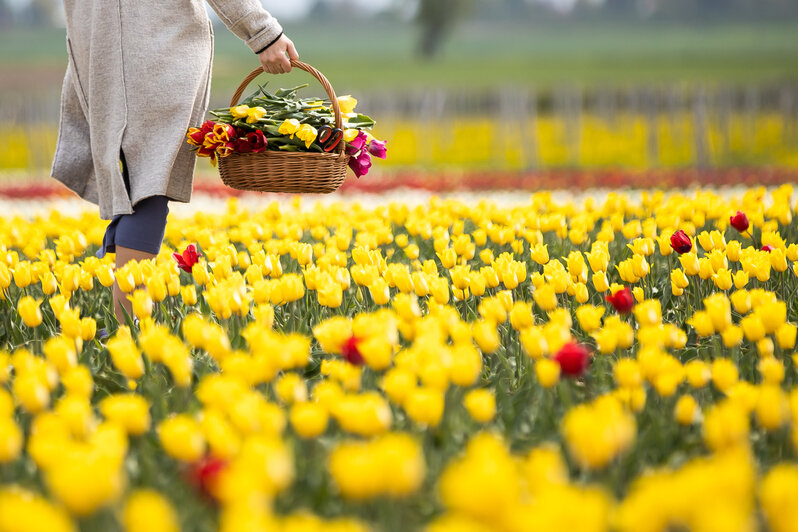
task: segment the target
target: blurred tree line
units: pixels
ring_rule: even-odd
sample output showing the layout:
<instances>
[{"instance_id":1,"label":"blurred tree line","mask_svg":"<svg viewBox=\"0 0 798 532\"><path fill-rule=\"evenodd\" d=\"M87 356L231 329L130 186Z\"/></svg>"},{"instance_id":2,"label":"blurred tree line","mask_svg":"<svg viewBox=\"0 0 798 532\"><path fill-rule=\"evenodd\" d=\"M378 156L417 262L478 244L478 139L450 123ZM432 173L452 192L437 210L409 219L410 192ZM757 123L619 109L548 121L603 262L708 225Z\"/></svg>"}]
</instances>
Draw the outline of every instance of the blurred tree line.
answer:
<instances>
[{"instance_id":1,"label":"blurred tree line","mask_svg":"<svg viewBox=\"0 0 798 532\"><path fill-rule=\"evenodd\" d=\"M798 20L798 0L573 0L573 4L546 0L409 0L417 5L416 20L420 27L419 52L423 57L432 57L439 51L445 39L459 20L468 17L499 20L526 20L540 24L557 19L596 21L607 20L666 22L685 24L706 24L718 22L757 22L773 20Z\"/></svg>"},{"instance_id":2,"label":"blurred tree line","mask_svg":"<svg viewBox=\"0 0 798 532\"><path fill-rule=\"evenodd\" d=\"M798 0L514 0L392 0L392 7L378 16L395 20L406 20L406 14L410 13L419 30L417 49L421 57L432 58L439 52L444 42L459 22L469 18L480 20L511 20L542 24L557 20L614 21L645 21L690 24L707 24L719 22L750 22L776 20L798 20ZM60 25L61 21L61 0L29 0L25 2L0 0L0 28ZM352 18L361 15L362 11L357 0L315 0L309 17L327 22L351 23Z\"/></svg>"}]
</instances>

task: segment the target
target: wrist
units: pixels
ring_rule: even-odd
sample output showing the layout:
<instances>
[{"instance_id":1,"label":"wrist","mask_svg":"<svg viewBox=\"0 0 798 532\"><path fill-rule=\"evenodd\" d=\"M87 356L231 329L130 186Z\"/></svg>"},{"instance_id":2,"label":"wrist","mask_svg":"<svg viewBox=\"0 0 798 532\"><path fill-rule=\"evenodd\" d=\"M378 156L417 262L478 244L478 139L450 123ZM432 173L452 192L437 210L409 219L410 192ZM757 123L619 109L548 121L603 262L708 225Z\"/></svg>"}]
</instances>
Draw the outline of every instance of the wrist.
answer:
<instances>
[{"instance_id":1,"label":"wrist","mask_svg":"<svg viewBox=\"0 0 798 532\"><path fill-rule=\"evenodd\" d=\"M284 32L280 32L274 40L273 40L261 49L256 52L255 52L257 56L265 51L274 44L281 39L284 34Z\"/></svg>"}]
</instances>

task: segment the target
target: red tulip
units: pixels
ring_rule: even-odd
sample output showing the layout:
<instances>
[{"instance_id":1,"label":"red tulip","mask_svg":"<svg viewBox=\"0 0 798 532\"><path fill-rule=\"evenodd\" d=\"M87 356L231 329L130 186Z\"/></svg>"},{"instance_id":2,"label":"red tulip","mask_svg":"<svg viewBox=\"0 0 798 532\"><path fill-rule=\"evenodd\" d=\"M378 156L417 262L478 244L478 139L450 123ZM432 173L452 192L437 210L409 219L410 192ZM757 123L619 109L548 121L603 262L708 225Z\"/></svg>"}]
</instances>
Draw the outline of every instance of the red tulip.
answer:
<instances>
[{"instance_id":1,"label":"red tulip","mask_svg":"<svg viewBox=\"0 0 798 532\"><path fill-rule=\"evenodd\" d=\"M228 142L219 143L216 147L216 151L219 157L227 157L235 151L236 146L234 141L226 141Z\"/></svg>"},{"instance_id":2,"label":"red tulip","mask_svg":"<svg viewBox=\"0 0 798 532\"><path fill-rule=\"evenodd\" d=\"M631 311L635 304L635 300L629 287L625 286L624 288L615 292L614 294L605 296L606 301L608 301L619 314L627 314Z\"/></svg>"},{"instance_id":3,"label":"red tulip","mask_svg":"<svg viewBox=\"0 0 798 532\"><path fill-rule=\"evenodd\" d=\"M203 146L207 135L210 134L213 138L213 129L216 123L210 120L203 123L200 128L190 128L187 135L190 143L197 146Z\"/></svg>"},{"instance_id":4,"label":"red tulip","mask_svg":"<svg viewBox=\"0 0 798 532\"><path fill-rule=\"evenodd\" d=\"M373 156L383 159L386 159L387 154L386 141L379 141L375 139L370 142L367 147L367 151Z\"/></svg>"},{"instance_id":5,"label":"red tulip","mask_svg":"<svg viewBox=\"0 0 798 532\"><path fill-rule=\"evenodd\" d=\"M191 465L188 471L188 480L202 495L211 500L215 498L214 490L219 475L227 466L227 461L223 459L210 456L206 456L205 458Z\"/></svg>"},{"instance_id":6,"label":"red tulip","mask_svg":"<svg viewBox=\"0 0 798 532\"><path fill-rule=\"evenodd\" d=\"M559 350L553 358L560 366L562 375L573 378L581 376L587 370L590 360L590 353L584 345L573 342L568 342Z\"/></svg>"},{"instance_id":7,"label":"red tulip","mask_svg":"<svg viewBox=\"0 0 798 532\"><path fill-rule=\"evenodd\" d=\"M357 347L359 339L352 335L345 343L342 349L342 356L350 363L356 366L361 366L366 362Z\"/></svg>"},{"instance_id":8,"label":"red tulip","mask_svg":"<svg viewBox=\"0 0 798 532\"><path fill-rule=\"evenodd\" d=\"M730 217L730 224L738 231L742 233L746 231L749 227L749 221L746 215L742 211L738 211L735 215Z\"/></svg>"},{"instance_id":9,"label":"red tulip","mask_svg":"<svg viewBox=\"0 0 798 532\"><path fill-rule=\"evenodd\" d=\"M359 155L350 157L348 164L358 178L367 174L372 164L370 154L366 151L361 151Z\"/></svg>"},{"instance_id":10,"label":"red tulip","mask_svg":"<svg viewBox=\"0 0 798 532\"><path fill-rule=\"evenodd\" d=\"M256 130L251 132L246 135L246 138L250 148L250 151L254 153L261 153L267 149L268 142L264 133L260 130Z\"/></svg>"},{"instance_id":11,"label":"red tulip","mask_svg":"<svg viewBox=\"0 0 798 532\"><path fill-rule=\"evenodd\" d=\"M365 132L359 131L356 137L351 141L347 143L346 148L346 153L349 155L354 155L363 149L366 145L367 136Z\"/></svg>"},{"instance_id":12,"label":"red tulip","mask_svg":"<svg viewBox=\"0 0 798 532\"><path fill-rule=\"evenodd\" d=\"M217 123L213 126L213 135L217 143L222 143L236 138L236 131L234 127L229 124Z\"/></svg>"},{"instance_id":13,"label":"red tulip","mask_svg":"<svg viewBox=\"0 0 798 532\"><path fill-rule=\"evenodd\" d=\"M203 133L201 129L197 128L190 128L187 135L188 139L188 142L196 146L201 146L203 142L205 134Z\"/></svg>"},{"instance_id":14,"label":"red tulip","mask_svg":"<svg viewBox=\"0 0 798 532\"><path fill-rule=\"evenodd\" d=\"M763 251L765 251L769 253L773 251L775 249L773 246L769 245L765 245L760 249Z\"/></svg>"},{"instance_id":15,"label":"red tulip","mask_svg":"<svg viewBox=\"0 0 798 532\"><path fill-rule=\"evenodd\" d=\"M240 137L233 141L235 153L248 153L252 152L252 148L250 143L245 135L244 137Z\"/></svg>"},{"instance_id":16,"label":"red tulip","mask_svg":"<svg viewBox=\"0 0 798 532\"><path fill-rule=\"evenodd\" d=\"M672 234L670 239L671 243L671 246L677 253L682 254L689 252L692 248L692 243L688 235L682 230L678 230Z\"/></svg>"},{"instance_id":17,"label":"red tulip","mask_svg":"<svg viewBox=\"0 0 798 532\"><path fill-rule=\"evenodd\" d=\"M217 123L211 120L206 120L201 126L201 130L203 134L208 134L206 133L212 132L216 124Z\"/></svg>"},{"instance_id":18,"label":"red tulip","mask_svg":"<svg viewBox=\"0 0 798 532\"><path fill-rule=\"evenodd\" d=\"M175 252L171 255L177 263L178 267L191 274L193 265L197 263L200 256L194 244L189 244L182 254Z\"/></svg>"}]
</instances>

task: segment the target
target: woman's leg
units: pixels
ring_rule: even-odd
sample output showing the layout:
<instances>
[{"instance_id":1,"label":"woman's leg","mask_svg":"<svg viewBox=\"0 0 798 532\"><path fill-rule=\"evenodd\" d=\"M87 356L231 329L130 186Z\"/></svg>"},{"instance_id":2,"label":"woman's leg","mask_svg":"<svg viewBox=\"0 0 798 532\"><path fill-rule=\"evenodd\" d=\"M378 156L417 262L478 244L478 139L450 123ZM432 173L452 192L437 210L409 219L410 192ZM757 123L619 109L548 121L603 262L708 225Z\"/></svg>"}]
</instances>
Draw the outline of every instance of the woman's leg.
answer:
<instances>
[{"instance_id":1,"label":"woman's leg","mask_svg":"<svg viewBox=\"0 0 798 532\"><path fill-rule=\"evenodd\" d=\"M116 245L115 250L115 265L117 270L132 260L138 261L155 258L157 254L153 254L147 252ZM115 281L113 291L114 314L121 325L125 323L125 315L122 309L126 311L129 316L133 315L131 301L127 299L127 295L120 288L117 282Z\"/></svg>"},{"instance_id":2,"label":"woman's leg","mask_svg":"<svg viewBox=\"0 0 798 532\"><path fill-rule=\"evenodd\" d=\"M108 252L115 252L115 265L118 270L132 260L139 261L156 257L163 240L168 212L168 198L164 196L151 196L140 201L133 207L134 213L127 215L117 215L107 226L102 245L96 256L101 257ZM132 316L132 304L115 281L113 291L113 303L115 315L120 324L125 322L125 315L123 309ZM124 154L120 149L120 162L126 191L130 194L130 176Z\"/></svg>"},{"instance_id":3,"label":"woman's leg","mask_svg":"<svg viewBox=\"0 0 798 532\"><path fill-rule=\"evenodd\" d=\"M168 198L164 196L155 196L144 199L135 205L133 214L121 216L116 225L113 236L116 259L116 269L120 268L132 260L139 261L156 257L163 241L168 211ZM132 316L132 304L127 298L127 294L123 293L116 282L114 288L114 311L119 322L124 324L124 315L122 307Z\"/></svg>"}]
</instances>

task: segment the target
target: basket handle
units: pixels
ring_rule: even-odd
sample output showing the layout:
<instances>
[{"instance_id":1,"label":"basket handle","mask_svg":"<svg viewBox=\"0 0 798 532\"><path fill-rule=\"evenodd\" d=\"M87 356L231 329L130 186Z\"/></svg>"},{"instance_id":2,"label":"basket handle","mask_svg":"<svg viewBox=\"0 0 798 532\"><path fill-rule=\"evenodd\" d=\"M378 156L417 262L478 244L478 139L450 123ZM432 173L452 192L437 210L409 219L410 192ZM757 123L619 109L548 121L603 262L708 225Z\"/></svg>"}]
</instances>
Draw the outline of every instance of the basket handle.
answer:
<instances>
[{"instance_id":1,"label":"basket handle","mask_svg":"<svg viewBox=\"0 0 798 532\"><path fill-rule=\"evenodd\" d=\"M324 75L314 67L306 63L292 59L290 61L292 66L302 69L314 76L321 84L325 90L329 98L333 108L335 123L336 128L342 128L342 118L338 101L333 87ZM236 106L244 91L251 82L264 71L261 66L251 72L240 84L231 99L230 106L232 107ZM345 142L341 141L336 147L335 151L342 153L344 148Z\"/></svg>"}]
</instances>

